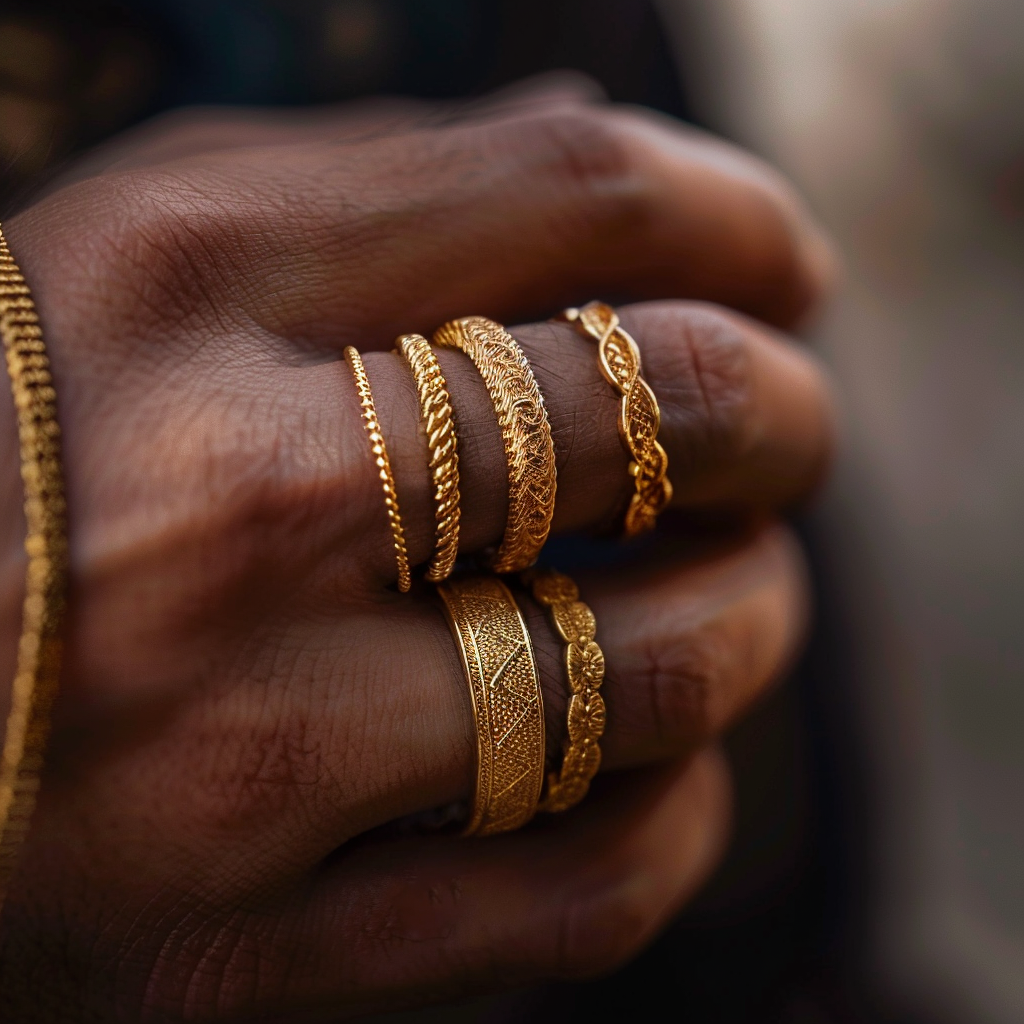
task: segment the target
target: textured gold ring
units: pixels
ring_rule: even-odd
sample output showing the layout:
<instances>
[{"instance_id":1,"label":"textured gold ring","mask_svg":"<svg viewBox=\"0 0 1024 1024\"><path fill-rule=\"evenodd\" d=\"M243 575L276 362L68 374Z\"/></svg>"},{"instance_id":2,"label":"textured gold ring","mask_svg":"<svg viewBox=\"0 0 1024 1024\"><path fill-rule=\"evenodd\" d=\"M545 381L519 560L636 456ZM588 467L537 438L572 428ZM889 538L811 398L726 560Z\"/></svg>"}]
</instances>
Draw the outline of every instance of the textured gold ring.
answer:
<instances>
[{"instance_id":1,"label":"textured gold ring","mask_svg":"<svg viewBox=\"0 0 1024 1024\"><path fill-rule=\"evenodd\" d=\"M456 638L469 685L477 734L477 773L471 816L463 834L483 836L516 829L530 820L536 812L544 780L545 746L543 702L535 657L526 624L511 593L498 577L492 575L457 576L437 586L451 627Z\"/></svg>"},{"instance_id":2,"label":"textured gold ring","mask_svg":"<svg viewBox=\"0 0 1024 1024\"><path fill-rule=\"evenodd\" d=\"M449 322L435 332L433 341L440 346L462 350L474 362L487 387L501 428L508 467L509 492L508 515L503 539L492 563L494 571L508 573L523 570L534 563L548 536L555 508L556 466L552 435L542 395L525 355L515 340L500 324L486 318L474 316Z\"/></svg>"},{"instance_id":3,"label":"textured gold ring","mask_svg":"<svg viewBox=\"0 0 1024 1024\"><path fill-rule=\"evenodd\" d=\"M0 765L0 908L15 867L18 850L28 831L37 793L49 729L51 707L57 692L61 657L60 627L65 604L68 563L65 504L55 392L39 320L27 285L0 230L0 330L17 418L27 532L25 546L28 562L17 664Z\"/></svg>"},{"instance_id":4,"label":"textured gold ring","mask_svg":"<svg viewBox=\"0 0 1024 1024\"><path fill-rule=\"evenodd\" d=\"M673 488L667 476L669 458L657 439L660 422L660 410L655 396L641 376L642 369L639 350L634 340L620 325L619 317L613 308L605 303L594 301L579 309L570 308L561 313L561 318L578 326L584 334L598 343L600 371L622 396L619 424L620 433L631 456L629 471L634 480L635 489L626 512L624 530L628 538L653 528L658 516L671 502Z\"/></svg>"},{"instance_id":5,"label":"textured gold ring","mask_svg":"<svg viewBox=\"0 0 1024 1024\"><path fill-rule=\"evenodd\" d=\"M398 572L398 589L402 592L408 592L412 585L406 543L401 518L394 479L376 411L371 389L364 365L358 352L354 347L348 346L344 351L344 356L352 371L360 401L364 425L371 444L371 450L383 488L386 512L392 533Z\"/></svg>"},{"instance_id":6,"label":"textured gold ring","mask_svg":"<svg viewBox=\"0 0 1024 1024\"><path fill-rule=\"evenodd\" d=\"M606 724L606 707L598 691L604 679L605 658L595 639L596 623L591 609L580 600L577 586L568 576L549 569L526 572L523 579L537 603L546 608L554 628L567 645L565 658L570 695L568 710L568 728L561 771L549 773L548 787L538 809L548 812L562 812L583 800L600 765L601 753L598 745Z\"/></svg>"},{"instance_id":7,"label":"textured gold ring","mask_svg":"<svg viewBox=\"0 0 1024 1024\"><path fill-rule=\"evenodd\" d=\"M426 435L429 452L429 467L434 494L436 525L435 555L426 573L426 580L439 583L451 574L458 552L460 513L459 466L456 433L447 385L439 364L427 340L419 334L402 335L397 342L399 350L409 364L416 384L421 413L421 425Z\"/></svg>"}]
</instances>

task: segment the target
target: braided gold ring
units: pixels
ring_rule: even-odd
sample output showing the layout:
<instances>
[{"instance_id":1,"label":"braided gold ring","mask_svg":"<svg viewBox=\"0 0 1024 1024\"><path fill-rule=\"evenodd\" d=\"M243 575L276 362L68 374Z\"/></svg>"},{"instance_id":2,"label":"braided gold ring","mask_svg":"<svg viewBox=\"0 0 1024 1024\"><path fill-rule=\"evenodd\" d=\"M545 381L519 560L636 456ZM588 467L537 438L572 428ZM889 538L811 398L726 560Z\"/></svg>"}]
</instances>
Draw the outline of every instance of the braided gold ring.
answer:
<instances>
[{"instance_id":1,"label":"braided gold ring","mask_svg":"<svg viewBox=\"0 0 1024 1024\"><path fill-rule=\"evenodd\" d=\"M668 456L656 438L660 425L660 411L655 395L641 376L641 357L635 341L620 325L619 318L613 307L595 300L580 309L568 308L559 317L578 326L584 334L598 343L600 371L622 396L619 423L620 434L631 456L629 471L634 480L634 492L625 515L624 532L628 538L654 528L657 517L671 502L673 488L667 476Z\"/></svg>"}]
</instances>

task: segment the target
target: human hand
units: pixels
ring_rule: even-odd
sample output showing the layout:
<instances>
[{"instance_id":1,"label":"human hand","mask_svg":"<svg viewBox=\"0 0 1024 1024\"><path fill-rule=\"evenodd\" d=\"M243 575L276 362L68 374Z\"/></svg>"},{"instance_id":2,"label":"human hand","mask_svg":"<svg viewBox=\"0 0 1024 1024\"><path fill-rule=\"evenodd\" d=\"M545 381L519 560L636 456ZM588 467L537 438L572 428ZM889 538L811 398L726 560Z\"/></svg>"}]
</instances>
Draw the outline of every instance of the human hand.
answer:
<instances>
[{"instance_id":1,"label":"human hand","mask_svg":"<svg viewBox=\"0 0 1024 1024\"><path fill-rule=\"evenodd\" d=\"M470 796L474 774L474 729L457 649L431 592L395 595L392 544L342 345L362 348L392 457L413 563L426 562L433 542L432 502L412 377L390 349L394 336L475 311L516 323L598 295L642 303L621 309L660 404L677 509L763 522L813 489L828 457L828 393L814 361L759 322L707 303L725 304L770 324L789 327L814 303L827 273L822 243L778 178L722 144L653 116L566 99L393 124L370 140L317 124L284 140L253 134L242 146L146 151L50 195L5 226L42 313L59 393L69 497L74 587L62 690L35 822L0 923L0 1011L12 1020L315 1020L542 978L600 971L631 955L703 880L721 849L729 817L726 771L708 743L776 678L799 643L806 603L799 552L782 526L743 527L727 544L697 557L674 535L646 541L628 566L577 574L608 661L604 766L615 771L577 810L486 841L374 833L381 825ZM535 323L511 329L530 358L550 413L559 467L556 533L591 532L613 523L630 491L614 393L598 372L595 348L565 324ZM458 353L439 352L459 424L464 553L500 539L507 509L505 457L489 397L474 367ZM523 597L542 672L551 749L565 732L561 646L536 608ZM4 623L16 622L20 538L14 513L3 551ZM5 450L6 490L17 495L15 457Z\"/></svg>"}]
</instances>

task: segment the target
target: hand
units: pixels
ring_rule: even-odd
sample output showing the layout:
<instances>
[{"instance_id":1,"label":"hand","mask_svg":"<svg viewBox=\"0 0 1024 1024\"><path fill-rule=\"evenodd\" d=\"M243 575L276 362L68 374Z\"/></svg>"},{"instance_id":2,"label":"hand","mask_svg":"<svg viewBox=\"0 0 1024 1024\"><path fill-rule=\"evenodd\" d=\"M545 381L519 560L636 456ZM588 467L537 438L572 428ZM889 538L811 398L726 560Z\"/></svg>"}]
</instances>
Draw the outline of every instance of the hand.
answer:
<instances>
[{"instance_id":1,"label":"hand","mask_svg":"<svg viewBox=\"0 0 1024 1024\"><path fill-rule=\"evenodd\" d=\"M809 494L824 470L831 436L828 390L813 360L765 325L790 326L814 303L828 274L824 245L786 186L752 159L667 120L562 96L424 120L397 120L370 139L355 139L343 111L282 139L256 125L242 146L145 149L48 196L5 226L41 311L58 385L69 496L74 581L65 669L38 813L0 923L0 1016L6 1020L316 1020L538 979L604 970L634 953L705 879L726 839L729 800L726 770L710 743L787 666L803 631L806 597L799 551L773 514ZM478 311L514 324L596 296L643 302L621 308L660 404L678 510L725 513L746 525L700 557L670 531L644 545L626 567L578 574L608 661L603 777L579 809L490 840L380 833L387 822L470 797L474 775L474 726L456 648L430 587L396 595L394 554L343 344L362 349L392 458L414 565L431 556L433 517L412 377L391 348L395 336ZM606 529L630 491L614 393L598 372L595 347L565 324L533 323L511 329L530 358L550 413L559 467L556 533ZM507 502L504 452L487 393L468 359L440 352L460 429L464 554L501 539ZM550 746L557 751L565 728L561 647L538 610L523 599L543 676ZM16 629L20 534L10 513L0 562L5 628ZM3 451L6 492L18 493L14 453Z\"/></svg>"}]
</instances>

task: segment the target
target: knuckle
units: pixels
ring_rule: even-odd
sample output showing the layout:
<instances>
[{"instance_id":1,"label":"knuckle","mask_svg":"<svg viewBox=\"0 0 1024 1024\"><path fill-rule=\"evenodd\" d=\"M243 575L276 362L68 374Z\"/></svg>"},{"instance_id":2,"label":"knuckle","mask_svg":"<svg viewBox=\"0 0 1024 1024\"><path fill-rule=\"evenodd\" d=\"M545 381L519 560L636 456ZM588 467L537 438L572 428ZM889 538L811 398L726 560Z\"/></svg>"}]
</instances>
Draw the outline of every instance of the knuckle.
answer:
<instances>
[{"instance_id":1,"label":"knuckle","mask_svg":"<svg viewBox=\"0 0 1024 1024\"><path fill-rule=\"evenodd\" d=\"M688 468L696 469L741 457L757 443L752 412L754 398L749 341L739 324L729 315L712 306L688 305L683 315L676 313L653 325L649 336L660 339L645 355L645 369L662 403L663 416L669 428L668 435L682 439L683 447L679 454Z\"/></svg>"},{"instance_id":2,"label":"knuckle","mask_svg":"<svg viewBox=\"0 0 1024 1024\"><path fill-rule=\"evenodd\" d=\"M655 930L660 919L661 906L635 865L616 865L600 883L567 898L560 908L558 926L555 932L557 944L555 962L558 975L567 978L581 978L605 973L619 967L638 953Z\"/></svg>"},{"instance_id":3,"label":"knuckle","mask_svg":"<svg viewBox=\"0 0 1024 1024\"><path fill-rule=\"evenodd\" d=\"M645 650L638 682L642 693L646 694L649 721L648 726L659 742L669 745L703 743L713 736L722 718L719 707L732 657L728 644L709 627L678 638L675 642L665 643L663 639Z\"/></svg>"},{"instance_id":4,"label":"knuckle","mask_svg":"<svg viewBox=\"0 0 1024 1024\"><path fill-rule=\"evenodd\" d=\"M95 218L84 275L109 296L111 309L134 310L134 325L150 332L195 319L194 313L219 308L216 299L224 283L233 232L231 210L208 189L175 173L153 169L138 169L96 178L77 186L78 200L88 208L103 208L107 215Z\"/></svg>"},{"instance_id":5,"label":"knuckle","mask_svg":"<svg viewBox=\"0 0 1024 1024\"><path fill-rule=\"evenodd\" d=\"M628 116L596 108L582 107L554 109L530 117L522 124L515 141L519 150L540 163L542 169L559 183L583 194L588 203L587 217L599 216L602 229L606 228L609 220L635 221L643 214L645 193L644 176L626 125Z\"/></svg>"}]
</instances>

